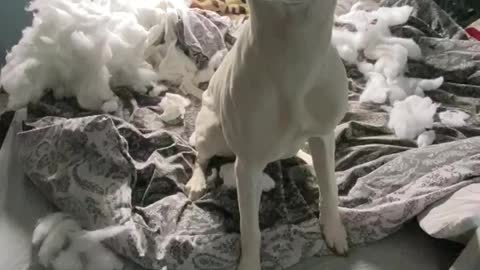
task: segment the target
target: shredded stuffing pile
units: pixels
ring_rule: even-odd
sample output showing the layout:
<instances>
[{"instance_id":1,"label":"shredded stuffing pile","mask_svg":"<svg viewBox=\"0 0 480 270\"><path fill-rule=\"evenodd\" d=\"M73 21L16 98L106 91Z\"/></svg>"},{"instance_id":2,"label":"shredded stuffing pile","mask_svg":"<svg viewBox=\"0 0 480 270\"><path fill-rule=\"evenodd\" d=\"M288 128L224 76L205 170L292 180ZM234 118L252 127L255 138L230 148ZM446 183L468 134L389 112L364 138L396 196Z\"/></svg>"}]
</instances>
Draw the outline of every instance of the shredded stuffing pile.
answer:
<instances>
[{"instance_id":1,"label":"shredded stuffing pile","mask_svg":"<svg viewBox=\"0 0 480 270\"><path fill-rule=\"evenodd\" d=\"M390 117L388 127L394 130L397 136L403 139L413 139L424 132L426 128L432 128L433 124L433 116L435 115L438 105L433 103L430 98L422 98L416 95L412 95L401 101L397 101L390 113Z\"/></svg>"},{"instance_id":2,"label":"shredded stuffing pile","mask_svg":"<svg viewBox=\"0 0 480 270\"><path fill-rule=\"evenodd\" d=\"M372 1L360 1L347 13L336 17L336 23L340 25L353 25L355 29L349 29L345 27L337 27L333 29L332 42L336 47L342 59L349 64L357 65L358 69L367 79L366 87L360 97L361 103L390 104L386 107L390 114L390 119L388 125L400 139L415 139L427 129L432 127L437 107L429 97L424 97L424 91L438 89L443 83L443 77L427 79L405 77L408 59L418 60L422 58L421 49L413 39L394 37L390 31L390 27L405 24L414 9L410 6L394 7L380 7ZM431 131L427 137L423 136L419 140L422 146L433 143Z\"/></svg>"},{"instance_id":3,"label":"shredded stuffing pile","mask_svg":"<svg viewBox=\"0 0 480 270\"><path fill-rule=\"evenodd\" d=\"M56 98L75 97L82 108L92 110L115 111L118 106L112 88L118 86L128 86L141 93L145 93L152 86L154 95L163 92L159 81L170 81L185 85L182 90L193 91L198 83L208 80L213 73L213 68L208 68L199 72L194 62L187 57L176 45L177 37L174 28L180 19L188 20L189 0L140 0L136 1L112 0L34 0L27 9L34 13L33 25L24 30L22 39L7 55L6 64L1 71L0 84L9 95L9 108L16 109L25 106L29 103L38 101L44 94L47 89L52 89Z\"/></svg>"},{"instance_id":4,"label":"shredded stuffing pile","mask_svg":"<svg viewBox=\"0 0 480 270\"><path fill-rule=\"evenodd\" d=\"M458 127L465 126L466 124L465 120L469 119L469 115L464 112L460 111L452 110L448 110L443 112L439 113L439 117L441 122L447 126L454 127Z\"/></svg>"}]
</instances>

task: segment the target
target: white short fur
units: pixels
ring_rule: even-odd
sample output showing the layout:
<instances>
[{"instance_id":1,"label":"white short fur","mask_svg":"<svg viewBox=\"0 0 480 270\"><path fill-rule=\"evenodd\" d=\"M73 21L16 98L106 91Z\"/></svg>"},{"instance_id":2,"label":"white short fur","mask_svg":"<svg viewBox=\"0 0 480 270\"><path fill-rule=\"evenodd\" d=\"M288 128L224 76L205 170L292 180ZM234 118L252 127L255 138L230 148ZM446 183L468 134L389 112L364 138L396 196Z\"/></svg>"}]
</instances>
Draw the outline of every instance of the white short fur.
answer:
<instances>
[{"instance_id":1,"label":"white short fur","mask_svg":"<svg viewBox=\"0 0 480 270\"><path fill-rule=\"evenodd\" d=\"M236 155L235 169L240 215L241 247L242 253L238 270L261 270L260 256L261 240L258 215L261 191L259 179L265 166L270 162L295 155L303 144L308 140L322 198L321 206L323 231L327 243L335 252L346 254L348 247L345 230L339 215L337 187L334 174L335 128L347 111L347 98L348 94L346 72L338 54L331 44L331 38L336 0L249 0L251 19L244 28L236 43L212 78L208 89L203 93L203 104L196 121L195 140L198 156L192 177L186 187L192 199L197 199L205 193L206 187L205 170L209 159L216 155L223 156Z\"/></svg>"}]
</instances>

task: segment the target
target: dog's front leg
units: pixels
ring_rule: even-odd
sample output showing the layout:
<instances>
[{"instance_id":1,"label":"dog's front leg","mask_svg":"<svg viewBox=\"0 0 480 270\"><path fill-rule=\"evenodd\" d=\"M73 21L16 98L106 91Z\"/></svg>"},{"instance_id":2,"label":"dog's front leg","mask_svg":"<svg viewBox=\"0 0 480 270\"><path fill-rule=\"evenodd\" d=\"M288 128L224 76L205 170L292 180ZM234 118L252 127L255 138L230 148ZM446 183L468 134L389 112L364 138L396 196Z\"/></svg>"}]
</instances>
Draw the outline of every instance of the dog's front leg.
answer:
<instances>
[{"instance_id":1,"label":"dog's front leg","mask_svg":"<svg viewBox=\"0 0 480 270\"><path fill-rule=\"evenodd\" d=\"M199 155L193 169L193 173L191 178L188 182L186 186L188 197L193 201L197 200L204 195L207 189L207 182L205 174L207 167L209 159L204 158Z\"/></svg>"},{"instance_id":2,"label":"dog's front leg","mask_svg":"<svg viewBox=\"0 0 480 270\"><path fill-rule=\"evenodd\" d=\"M261 235L259 225L259 206L260 202L259 197L262 194L259 192L260 186L257 176L261 174L264 168L256 164L252 164L252 162L246 162L240 158L238 156L235 163L235 170L237 186L238 201L240 216L241 250L241 256L238 270L261 270L260 254L261 240Z\"/></svg>"},{"instance_id":3,"label":"dog's front leg","mask_svg":"<svg viewBox=\"0 0 480 270\"><path fill-rule=\"evenodd\" d=\"M335 175L335 136L333 131L327 135L320 137L310 138L309 141L313 161L320 190L321 198L321 222L323 226L323 232L326 242L330 249L339 254L344 255L348 252L348 247L346 233L345 229L341 221L338 209L338 190Z\"/></svg>"}]
</instances>

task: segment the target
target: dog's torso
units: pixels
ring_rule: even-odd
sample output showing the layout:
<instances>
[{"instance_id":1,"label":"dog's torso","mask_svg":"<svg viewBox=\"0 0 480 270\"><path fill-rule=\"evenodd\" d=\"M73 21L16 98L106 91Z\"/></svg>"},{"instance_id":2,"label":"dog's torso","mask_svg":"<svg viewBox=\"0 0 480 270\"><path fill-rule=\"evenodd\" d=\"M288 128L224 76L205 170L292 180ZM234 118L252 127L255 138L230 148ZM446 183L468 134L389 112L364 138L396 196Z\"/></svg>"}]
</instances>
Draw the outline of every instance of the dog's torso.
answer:
<instances>
[{"instance_id":1,"label":"dog's torso","mask_svg":"<svg viewBox=\"0 0 480 270\"><path fill-rule=\"evenodd\" d=\"M207 189L205 172L210 158L216 155L235 154L234 172L236 180L240 221L242 255L237 270L261 270L261 234L258 217L260 209L261 196L259 180L266 165L270 162L295 155L308 138L322 200L321 206L323 230L327 246L344 255L348 249L346 233L338 211L338 195L335 179L335 146L334 129L347 110L347 82L345 69L336 51L331 44L333 17L336 0L249 0L251 18L241 35L212 78L208 90L204 92L202 107L197 117L194 140L198 153L192 176L186 187L190 198L199 199Z\"/></svg>"},{"instance_id":2,"label":"dog's torso","mask_svg":"<svg viewBox=\"0 0 480 270\"><path fill-rule=\"evenodd\" d=\"M208 90L204 93L203 104L215 112L220 121L226 141L233 152L238 155L270 161L295 155L309 137L318 136L333 130L345 113L347 106L347 88L345 70L336 50L330 44L330 33L321 33L325 29L318 28L318 34L312 26L295 29L300 19L294 14L286 14L282 22L285 26L272 27L276 22L268 22L263 28L252 25L263 23L254 21L247 24L239 39L213 77ZM306 12L311 7L294 7L292 12ZM317 1L307 0L304 4L312 5ZM331 31L331 25L323 25L322 27Z\"/></svg>"}]
</instances>

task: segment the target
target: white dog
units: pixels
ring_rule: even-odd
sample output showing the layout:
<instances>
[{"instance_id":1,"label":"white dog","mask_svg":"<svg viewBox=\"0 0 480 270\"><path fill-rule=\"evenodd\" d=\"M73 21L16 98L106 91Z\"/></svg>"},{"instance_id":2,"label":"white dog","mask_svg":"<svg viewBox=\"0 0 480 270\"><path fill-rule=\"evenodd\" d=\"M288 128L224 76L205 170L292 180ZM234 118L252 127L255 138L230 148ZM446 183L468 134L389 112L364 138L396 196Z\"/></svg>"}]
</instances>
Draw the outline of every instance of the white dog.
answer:
<instances>
[{"instance_id":1,"label":"white dog","mask_svg":"<svg viewBox=\"0 0 480 270\"><path fill-rule=\"evenodd\" d=\"M340 219L338 208L338 193L334 174L335 128L346 112L348 95L346 73L338 54L331 44L332 30L336 0L249 0L251 19L245 26L236 43L212 78L208 90L204 92L202 108L196 120L195 140L198 156L192 177L186 187L192 200L205 194L206 186L205 170L210 158L216 155L221 156L236 155L235 167L240 215L241 248L242 254L238 270L261 270L260 256L261 238L259 227L259 206L261 194L260 182L261 174L268 163L280 159L294 156L308 139L322 197L321 210L324 236L329 247L341 255L348 251L345 229Z\"/></svg>"}]
</instances>

